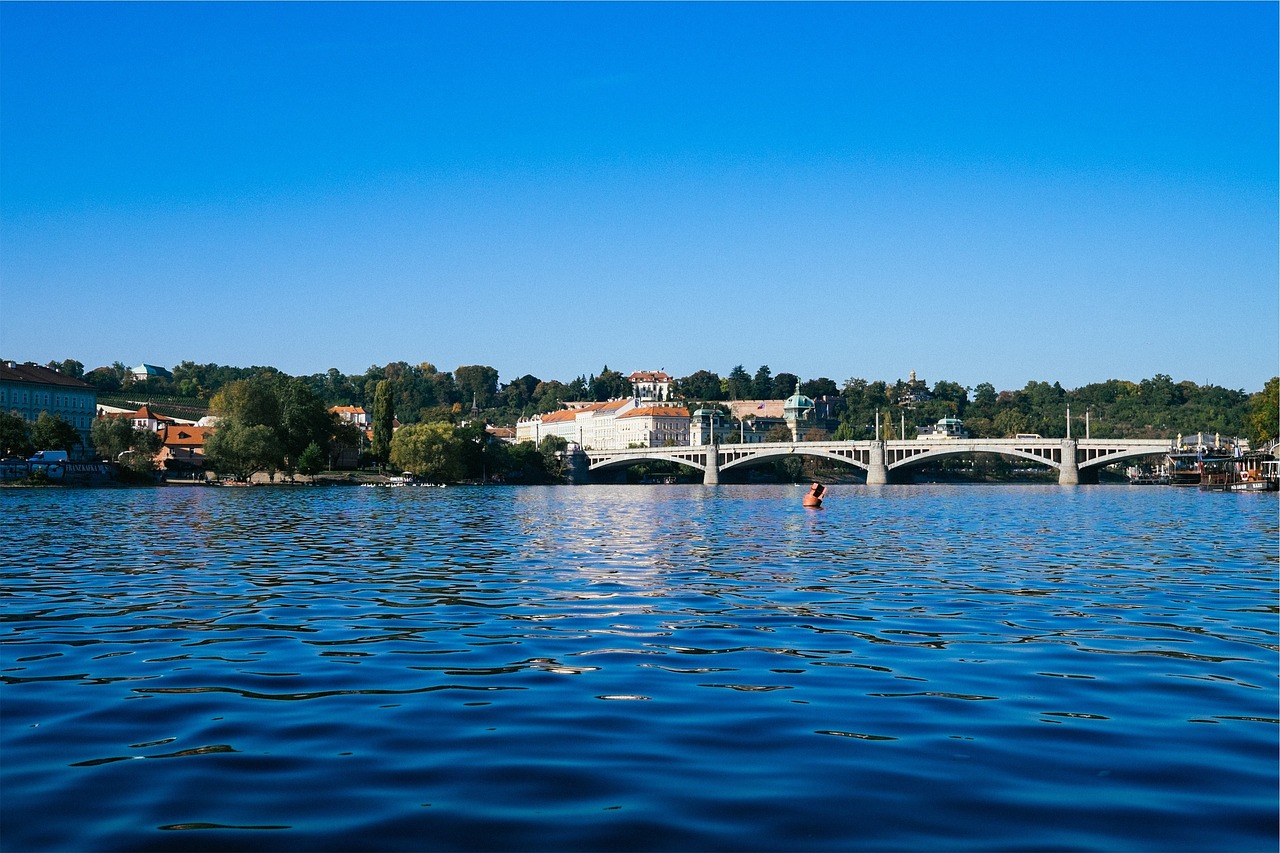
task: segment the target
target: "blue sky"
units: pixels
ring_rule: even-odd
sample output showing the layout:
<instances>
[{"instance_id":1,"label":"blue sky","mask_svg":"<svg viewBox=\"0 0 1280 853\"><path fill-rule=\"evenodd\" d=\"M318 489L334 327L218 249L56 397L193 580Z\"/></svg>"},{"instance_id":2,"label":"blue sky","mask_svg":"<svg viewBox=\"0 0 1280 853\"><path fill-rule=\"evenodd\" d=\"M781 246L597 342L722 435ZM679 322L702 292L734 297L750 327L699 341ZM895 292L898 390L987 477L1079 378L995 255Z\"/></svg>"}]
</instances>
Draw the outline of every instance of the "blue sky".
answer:
<instances>
[{"instance_id":1,"label":"blue sky","mask_svg":"<svg viewBox=\"0 0 1280 853\"><path fill-rule=\"evenodd\" d=\"M525 373L563 380L609 368L728 372L736 364L811 377L946 380L1016 389L1035 379L1074 387L1111 378L1138 380L1159 373L1253 391L1278 372L1277 4L1266 3L156 4L0 3L0 356L33 361L271 364L295 375L393 362L494 365L505 382Z\"/></svg>"}]
</instances>

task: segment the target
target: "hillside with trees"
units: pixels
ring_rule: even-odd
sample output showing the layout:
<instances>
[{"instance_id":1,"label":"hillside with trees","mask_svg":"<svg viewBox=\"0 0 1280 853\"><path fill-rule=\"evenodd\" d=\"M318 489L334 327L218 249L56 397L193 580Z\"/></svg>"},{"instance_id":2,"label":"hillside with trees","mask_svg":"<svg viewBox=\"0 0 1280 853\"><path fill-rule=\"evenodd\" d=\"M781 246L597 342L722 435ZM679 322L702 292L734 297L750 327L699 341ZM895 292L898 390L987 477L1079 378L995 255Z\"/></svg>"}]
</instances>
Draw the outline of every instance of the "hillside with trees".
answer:
<instances>
[{"instance_id":1,"label":"hillside with trees","mask_svg":"<svg viewBox=\"0 0 1280 853\"><path fill-rule=\"evenodd\" d=\"M135 380L122 362L88 371L71 359L49 365L97 386L102 400L150 403L159 411L214 414L221 420L205 451L218 470L240 478L255 471L308 473L326 467L341 448L363 447L363 434L328 411L331 406L359 405L372 414L374 439L365 456L369 462L444 480L494 478L520 482L549 482L559 476L554 443L529 449L488 440L483 424L512 426L520 418L561 409L565 403L609 400L631 393L625 375L608 367L566 382L524 375L502 385L495 367L463 364L450 373L428 363L395 362L348 376L335 369L294 378L271 366L235 367L185 361L173 368L172 377ZM846 379L842 386L826 376L808 380L762 365L753 372L738 364L725 377L706 369L673 380L673 396L692 407L745 399L783 399L796 391L825 402L831 438L844 440L873 438L878 413L883 438L913 437L918 429L946 417L960 418L974 437L1005 437L1020 433L1065 437L1068 406L1075 437L1084 436L1086 417L1091 437L1168 438L1200 432L1246 438L1257 447L1277 438L1280 415L1276 377L1255 393L1175 379L1163 374L1137 381L1114 379L1066 390L1057 382L1030 381L1022 389L998 390L988 382L969 388L952 381ZM9 418L0 422L6 454L24 453L37 444L54 447L64 443L52 421L25 426ZM139 447L135 438L102 431L103 441L117 451Z\"/></svg>"}]
</instances>

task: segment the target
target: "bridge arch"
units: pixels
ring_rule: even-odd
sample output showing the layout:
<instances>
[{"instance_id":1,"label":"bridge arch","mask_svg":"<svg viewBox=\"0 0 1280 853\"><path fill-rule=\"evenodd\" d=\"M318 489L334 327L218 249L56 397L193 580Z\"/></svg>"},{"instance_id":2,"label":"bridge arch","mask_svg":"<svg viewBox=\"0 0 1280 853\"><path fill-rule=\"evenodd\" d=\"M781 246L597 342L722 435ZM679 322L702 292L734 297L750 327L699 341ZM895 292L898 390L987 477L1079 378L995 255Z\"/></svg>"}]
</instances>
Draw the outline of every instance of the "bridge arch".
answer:
<instances>
[{"instance_id":1,"label":"bridge arch","mask_svg":"<svg viewBox=\"0 0 1280 853\"><path fill-rule=\"evenodd\" d=\"M856 468L865 474L869 465L866 451L859 453L856 448L844 448L836 449L813 443L783 444L722 445L720 455L720 470L751 467L789 457L807 457L840 463Z\"/></svg>"}]
</instances>

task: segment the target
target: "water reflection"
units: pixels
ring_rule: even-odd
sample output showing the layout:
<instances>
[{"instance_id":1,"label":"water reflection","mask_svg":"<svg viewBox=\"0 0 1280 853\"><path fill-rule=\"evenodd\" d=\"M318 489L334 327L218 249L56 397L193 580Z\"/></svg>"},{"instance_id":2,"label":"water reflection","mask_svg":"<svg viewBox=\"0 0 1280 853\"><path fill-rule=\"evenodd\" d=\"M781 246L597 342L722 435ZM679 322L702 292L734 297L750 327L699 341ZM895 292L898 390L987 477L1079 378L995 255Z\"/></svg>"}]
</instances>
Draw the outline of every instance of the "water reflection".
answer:
<instances>
[{"instance_id":1,"label":"water reflection","mask_svg":"<svg viewBox=\"0 0 1280 853\"><path fill-rule=\"evenodd\" d=\"M1206 496L1178 490L898 487L833 487L821 514L799 507L800 488L723 486L436 490L198 490L0 493L5 504L3 648L4 832L16 849L180 848L207 831L203 845L261 849L266 827L289 848L421 849L423 837L456 849L606 848L695 849L1094 847L1261 849L1275 844L1277 505L1243 495L1223 524L1186 525ZM70 802L98 804L54 829L29 827L17 816L42 809L73 815ZM1196 797L1216 803L1212 833L1193 821L1182 806ZM1119 815L1097 825L1083 814Z\"/></svg>"}]
</instances>

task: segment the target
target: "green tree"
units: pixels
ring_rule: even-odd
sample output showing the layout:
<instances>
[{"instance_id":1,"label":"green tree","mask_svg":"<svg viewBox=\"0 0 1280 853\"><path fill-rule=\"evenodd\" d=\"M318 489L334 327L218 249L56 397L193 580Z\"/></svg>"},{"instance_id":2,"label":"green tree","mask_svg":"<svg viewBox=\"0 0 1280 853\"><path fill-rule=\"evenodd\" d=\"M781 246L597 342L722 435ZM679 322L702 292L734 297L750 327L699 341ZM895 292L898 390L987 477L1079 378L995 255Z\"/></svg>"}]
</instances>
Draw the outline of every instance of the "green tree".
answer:
<instances>
[{"instance_id":1,"label":"green tree","mask_svg":"<svg viewBox=\"0 0 1280 853\"><path fill-rule=\"evenodd\" d=\"M301 379L288 379L281 389L280 422L279 437L287 464L297 468L299 458L304 450L312 444L319 446L328 442L333 433L338 419L335 414L328 411L323 400L317 396L306 381Z\"/></svg>"},{"instance_id":2,"label":"green tree","mask_svg":"<svg viewBox=\"0 0 1280 853\"><path fill-rule=\"evenodd\" d=\"M761 365L757 370L753 378L751 395L753 399L770 399L773 391L773 379L769 365Z\"/></svg>"},{"instance_id":3,"label":"green tree","mask_svg":"<svg viewBox=\"0 0 1280 853\"><path fill-rule=\"evenodd\" d=\"M632 391L632 386L629 380L618 371L609 369L606 364L599 375L592 378L589 383L589 392L593 400L600 402L612 399L618 399L629 396Z\"/></svg>"},{"instance_id":4,"label":"green tree","mask_svg":"<svg viewBox=\"0 0 1280 853\"><path fill-rule=\"evenodd\" d=\"M161 435L146 429L134 428L130 448L118 461L127 469L137 475L150 477L156 469L155 456L163 446L163 439Z\"/></svg>"},{"instance_id":5,"label":"green tree","mask_svg":"<svg viewBox=\"0 0 1280 853\"><path fill-rule=\"evenodd\" d=\"M135 435L136 429L127 417L100 417L93 420L91 427L91 439L96 452L99 456L111 460L116 460L126 451L133 449L136 440Z\"/></svg>"},{"instance_id":6,"label":"green tree","mask_svg":"<svg viewBox=\"0 0 1280 853\"><path fill-rule=\"evenodd\" d=\"M244 426L264 425L274 430L281 425L281 404L274 377L257 376L247 379L236 380L227 384L214 394L210 402L210 412L219 418L233 420Z\"/></svg>"},{"instance_id":7,"label":"green tree","mask_svg":"<svg viewBox=\"0 0 1280 853\"><path fill-rule=\"evenodd\" d=\"M310 476L320 472L325 467L325 454L318 443L312 441L301 453L297 460L296 466L299 473Z\"/></svg>"},{"instance_id":8,"label":"green tree","mask_svg":"<svg viewBox=\"0 0 1280 853\"><path fill-rule=\"evenodd\" d=\"M967 408L967 412L976 417L993 418L996 411L997 403L997 396L994 386L990 383L979 383L974 389L975 396L973 401Z\"/></svg>"},{"instance_id":9,"label":"green tree","mask_svg":"<svg viewBox=\"0 0 1280 853\"><path fill-rule=\"evenodd\" d=\"M43 410L30 430L30 440L37 450L63 450L70 452L83 443L79 433L74 426L60 416L50 414Z\"/></svg>"},{"instance_id":10,"label":"green tree","mask_svg":"<svg viewBox=\"0 0 1280 853\"><path fill-rule=\"evenodd\" d=\"M120 375L113 367L99 367L87 372L82 379L96 388L101 392L110 393L118 392L122 386L122 380Z\"/></svg>"},{"instance_id":11,"label":"green tree","mask_svg":"<svg viewBox=\"0 0 1280 853\"><path fill-rule=\"evenodd\" d=\"M79 361L71 359L67 359L60 362L56 361L50 361L47 365L48 368L56 370L67 376L78 379L83 379L84 375L84 365Z\"/></svg>"},{"instance_id":12,"label":"green tree","mask_svg":"<svg viewBox=\"0 0 1280 853\"><path fill-rule=\"evenodd\" d=\"M390 460L396 468L437 483L456 482L464 477L463 444L451 425L444 423L428 423L404 426L396 432L390 443Z\"/></svg>"},{"instance_id":13,"label":"green tree","mask_svg":"<svg viewBox=\"0 0 1280 853\"><path fill-rule=\"evenodd\" d=\"M229 474L239 480L247 480L255 472L266 471L273 476L283 463L283 452L275 430L263 424L246 425L234 419L221 421L205 443L205 455L215 470L221 474Z\"/></svg>"},{"instance_id":14,"label":"green tree","mask_svg":"<svg viewBox=\"0 0 1280 853\"><path fill-rule=\"evenodd\" d=\"M495 368L481 365L459 366L454 372L454 381L464 409L469 410L473 399L480 409L493 408L497 394L499 373Z\"/></svg>"},{"instance_id":15,"label":"green tree","mask_svg":"<svg viewBox=\"0 0 1280 853\"><path fill-rule=\"evenodd\" d=\"M840 393L839 388L833 380L825 377L815 379L805 382L801 386L801 393L814 399L826 396L830 396L834 397ZM791 396L789 392L787 396Z\"/></svg>"},{"instance_id":16,"label":"green tree","mask_svg":"<svg viewBox=\"0 0 1280 853\"><path fill-rule=\"evenodd\" d=\"M734 367L727 376L727 386L730 399L737 400L743 400L752 399L753 385L751 375L747 373L743 365L739 364Z\"/></svg>"},{"instance_id":17,"label":"green tree","mask_svg":"<svg viewBox=\"0 0 1280 853\"><path fill-rule=\"evenodd\" d=\"M30 431L28 423L21 417L15 414L0 411L0 457L29 457L34 449L30 440Z\"/></svg>"},{"instance_id":18,"label":"green tree","mask_svg":"<svg viewBox=\"0 0 1280 853\"><path fill-rule=\"evenodd\" d=\"M992 428L998 437L1012 437L1018 434L1032 432L1031 422L1028 416L1016 409L1010 408L1000 411L992 421Z\"/></svg>"},{"instance_id":19,"label":"green tree","mask_svg":"<svg viewBox=\"0 0 1280 853\"><path fill-rule=\"evenodd\" d=\"M543 466L549 478L556 482L564 481L566 466L564 460L558 454L567 449L568 444L567 440L559 436L546 436L538 444L537 449L543 460Z\"/></svg>"},{"instance_id":20,"label":"green tree","mask_svg":"<svg viewBox=\"0 0 1280 853\"><path fill-rule=\"evenodd\" d=\"M502 471L503 477L506 481L530 484L547 483L551 478L547 471L545 459L535 444L530 441L526 441L505 448Z\"/></svg>"},{"instance_id":21,"label":"green tree","mask_svg":"<svg viewBox=\"0 0 1280 853\"><path fill-rule=\"evenodd\" d=\"M394 429L395 415L394 411L392 383L388 380L382 380L377 383L374 397L371 453L380 466L384 466L389 458Z\"/></svg>"},{"instance_id":22,"label":"green tree","mask_svg":"<svg viewBox=\"0 0 1280 853\"><path fill-rule=\"evenodd\" d=\"M799 377L795 374L783 372L776 375L774 379L773 388L771 399L786 399L794 394L799 384Z\"/></svg>"},{"instance_id":23,"label":"green tree","mask_svg":"<svg viewBox=\"0 0 1280 853\"><path fill-rule=\"evenodd\" d=\"M700 370L677 381L678 393L688 400L716 401L725 399L720 377L715 373L704 370Z\"/></svg>"},{"instance_id":24,"label":"green tree","mask_svg":"<svg viewBox=\"0 0 1280 853\"><path fill-rule=\"evenodd\" d=\"M1250 400L1250 424L1253 432L1252 441L1257 444L1262 444L1275 439L1280 435L1280 387L1280 377L1272 377L1265 385L1262 391L1253 395Z\"/></svg>"},{"instance_id":25,"label":"green tree","mask_svg":"<svg viewBox=\"0 0 1280 853\"><path fill-rule=\"evenodd\" d=\"M333 428L329 446L332 457L340 456L344 449L360 450L365 440L365 432L356 424L341 420L337 420Z\"/></svg>"}]
</instances>

